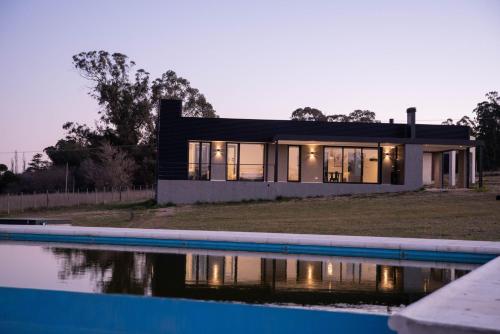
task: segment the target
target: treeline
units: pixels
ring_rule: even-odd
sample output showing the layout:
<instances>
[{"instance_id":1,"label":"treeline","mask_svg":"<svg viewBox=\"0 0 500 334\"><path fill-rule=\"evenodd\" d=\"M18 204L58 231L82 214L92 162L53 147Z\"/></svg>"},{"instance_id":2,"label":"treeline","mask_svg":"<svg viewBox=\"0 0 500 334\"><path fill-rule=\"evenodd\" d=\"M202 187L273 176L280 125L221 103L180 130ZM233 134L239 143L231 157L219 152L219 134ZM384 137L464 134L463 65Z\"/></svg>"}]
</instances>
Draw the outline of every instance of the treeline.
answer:
<instances>
[{"instance_id":1,"label":"treeline","mask_svg":"<svg viewBox=\"0 0 500 334\"><path fill-rule=\"evenodd\" d=\"M183 116L200 117L217 117L215 110L198 89L191 87L190 82L170 70L155 79L151 78L149 73L141 68L136 70L136 63L120 52L111 54L105 51L90 51L73 55L73 64L78 73L90 83L89 95L95 99L100 107L99 117L94 127L69 121L63 125L66 135L52 146L47 147L43 150L50 160L43 160L43 154L36 154L26 170L19 174L9 171L5 165L0 165L0 192L27 192L53 190L96 188L118 188L133 185L152 185L155 181L157 104L161 98L175 98L183 100Z\"/></svg>"},{"instance_id":2,"label":"treeline","mask_svg":"<svg viewBox=\"0 0 500 334\"><path fill-rule=\"evenodd\" d=\"M66 190L66 189L121 188L133 185L150 185L155 183L157 105L161 98L175 98L183 100L183 115L193 117L218 117L213 107L198 89L191 87L190 82L169 69L158 78L152 79L149 73L141 68L136 70L136 64L125 55L120 53L111 54L105 51L90 51L73 55L73 64L78 73L90 83L89 95L94 98L100 107L98 119L93 127L69 121L63 125L66 135L52 146L43 149L49 160L44 160L42 154L36 154L24 172L17 174L0 164L0 193ZM465 116L456 123L449 119L444 124L470 126L477 139L483 141L485 146L484 168L488 170L498 169L500 165L500 98L497 92L486 93L486 100L478 104L474 110L475 118L471 119ZM291 115L291 120L304 121L350 122L379 122L374 112L367 110L355 110L347 115L327 115L315 108L307 107L294 110Z\"/></svg>"}]
</instances>

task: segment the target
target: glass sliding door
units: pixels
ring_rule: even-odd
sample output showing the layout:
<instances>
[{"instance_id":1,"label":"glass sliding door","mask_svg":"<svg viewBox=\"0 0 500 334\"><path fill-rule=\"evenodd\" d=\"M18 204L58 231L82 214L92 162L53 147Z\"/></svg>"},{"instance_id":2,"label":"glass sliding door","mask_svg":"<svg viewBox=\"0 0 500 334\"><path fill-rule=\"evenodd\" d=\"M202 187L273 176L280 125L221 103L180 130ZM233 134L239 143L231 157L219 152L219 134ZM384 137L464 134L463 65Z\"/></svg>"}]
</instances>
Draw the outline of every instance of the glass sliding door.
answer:
<instances>
[{"instance_id":1,"label":"glass sliding door","mask_svg":"<svg viewBox=\"0 0 500 334\"><path fill-rule=\"evenodd\" d=\"M349 148L345 147L343 153L343 182L354 183L360 183L362 180L362 156L360 148Z\"/></svg>"},{"instance_id":2,"label":"glass sliding door","mask_svg":"<svg viewBox=\"0 0 500 334\"><path fill-rule=\"evenodd\" d=\"M226 176L226 180L233 181L238 179L238 144L234 143L228 143L226 149L226 161L227 165Z\"/></svg>"},{"instance_id":3,"label":"glass sliding door","mask_svg":"<svg viewBox=\"0 0 500 334\"><path fill-rule=\"evenodd\" d=\"M287 180L290 182L300 182L300 146L288 146L288 175Z\"/></svg>"},{"instance_id":4,"label":"glass sliding door","mask_svg":"<svg viewBox=\"0 0 500 334\"><path fill-rule=\"evenodd\" d=\"M263 181L264 177L264 144L239 144L239 180L254 181Z\"/></svg>"},{"instance_id":5,"label":"glass sliding door","mask_svg":"<svg viewBox=\"0 0 500 334\"><path fill-rule=\"evenodd\" d=\"M211 150L211 143L207 143L203 142L205 143L201 143L200 158L200 180L210 180L210 172Z\"/></svg>"},{"instance_id":6,"label":"glass sliding door","mask_svg":"<svg viewBox=\"0 0 500 334\"><path fill-rule=\"evenodd\" d=\"M198 142L189 142L188 167L188 179L193 180L194 180L198 179L199 171L199 159L200 143Z\"/></svg>"},{"instance_id":7,"label":"glass sliding door","mask_svg":"<svg viewBox=\"0 0 500 334\"><path fill-rule=\"evenodd\" d=\"M324 182L341 182L342 170L342 148L338 147L325 147L324 152Z\"/></svg>"},{"instance_id":8,"label":"glass sliding door","mask_svg":"<svg viewBox=\"0 0 500 334\"><path fill-rule=\"evenodd\" d=\"M363 183L378 183L378 165L379 167L378 159L378 149L374 148L362 148L363 162Z\"/></svg>"},{"instance_id":9,"label":"glass sliding door","mask_svg":"<svg viewBox=\"0 0 500 334\"><path fill-rule=\"evenodd\" d=\"M189 142L188 155L188 180L210 180L211 143L205 142Z\"/></svg>"}]
</instances>

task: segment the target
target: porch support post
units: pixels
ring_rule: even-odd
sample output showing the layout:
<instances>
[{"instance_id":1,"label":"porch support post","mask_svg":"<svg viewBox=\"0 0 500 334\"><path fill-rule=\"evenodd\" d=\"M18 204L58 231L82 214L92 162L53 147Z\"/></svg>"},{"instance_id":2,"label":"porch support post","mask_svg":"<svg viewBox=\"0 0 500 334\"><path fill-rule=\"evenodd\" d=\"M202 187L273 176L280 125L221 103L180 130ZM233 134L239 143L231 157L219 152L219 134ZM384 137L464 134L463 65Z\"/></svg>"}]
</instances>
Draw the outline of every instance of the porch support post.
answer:
<instances>
[{"instance_id":1,"label":"porch support post","mask_svg":"<svg viewBox=\"0 0 500 334\"><path fill-rule=\"evenodd\" d=\"M476 151L478 156L477 160L478 162L479 183L479 188L482 188L483 186L483 152L481 144L476 147Z\"/></svg>"},{"instance_id":2,"label":"porch support post","mask_svg":"<svg viewBox=\"0 0 500 334\"><path fill-rule=\"evenodd\" d=\"M440 158L441 163L440 170L441 174L440 181L440 188L444 189L444 168L445 156L444 152L441 152L440 154L441 156L441 160Z\"/></svg>"},{"instance_id":3,"label":"porch support post","mask_svg":"<svg viewBox=\"0 0 500 334\"><path fill-rule=\"evenodd\" d=\"M449 152L449 167L448 171L449 177L449 187L455 187L456 183L456 151L454 150L450 151Z\"/></svg>"},{"instance_id":4,"label":"porch support post","mask_svg":"<svg viewBox=\"0 0 500 334\"><path fill-rule=\"evenodd\" d=\"M264 165L264 181L267 182L268 182L268 178L269 160L269 144L267 143L265 143L264 152L265 150Z\"/></svg>"},{"instance_id":5,"label":"porch support post","mask_svg":"<svg viewBox=\"0 0 500 334\"><path fill-rule=\"evenodd\" d=\"M382 149L379 141L378 143L378 177L378 184L381 184L382 182L382 164L383 154Z\"/></svg>"},{"instance_id":6,"label":"porch support post","mask_svg":"<svg viewBox=\"0 0 500 334\"><path fill-rule=\"evenodd\" d=\"M278 148L279 148L278 144L278 140L276 140L275 143L275 151L274 168L274 182L278 182Z\"/></svg>"},{"instance_id":7,"label":"porch support post","mask_svg":"<svg viewBox=\"0 0 500 334\"><path fill-rule=\"evenodd\" d=\"M434 187L437 188L443 187L443 164L444 156L443 152L433 152L432 155L432 159Z\"/></svg>"},{"instance_id":8,"label":"porch support post","mask_svg":"<svg viewBox=\"0 0 500 334\"><path fill-rule=\"evenodd\" d=\"M466 156L466 183L465 187L468 188L470 187L471 169L470 171L470 149L468 146L465 152Z\"/></svg>"}]
</instances>

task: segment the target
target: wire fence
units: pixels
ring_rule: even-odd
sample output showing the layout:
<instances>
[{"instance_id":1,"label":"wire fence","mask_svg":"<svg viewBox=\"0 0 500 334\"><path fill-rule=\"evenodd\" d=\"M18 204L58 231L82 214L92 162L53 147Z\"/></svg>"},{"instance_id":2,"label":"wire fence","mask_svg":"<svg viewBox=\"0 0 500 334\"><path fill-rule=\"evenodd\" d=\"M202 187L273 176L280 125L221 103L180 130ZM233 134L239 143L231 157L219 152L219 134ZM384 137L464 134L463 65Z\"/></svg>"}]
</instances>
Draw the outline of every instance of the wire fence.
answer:
<instances>
[{"instance_id":1,"label":"wire fence","mask_svg":"<svg viewBox=\"0 0 500 334\"><path fill-rule=\"evenodd\" d=\"M155 198L155 188L152 186L137 186L137 187L114 189L107 188L88 190L78 190L71 192L63 192L27 193L0 195L0 213L9 214L17 212L23 212L27 210L60 207L77 207L83 205L91 205L121 203L131 203Z\"/></svg>"}]
</instances>

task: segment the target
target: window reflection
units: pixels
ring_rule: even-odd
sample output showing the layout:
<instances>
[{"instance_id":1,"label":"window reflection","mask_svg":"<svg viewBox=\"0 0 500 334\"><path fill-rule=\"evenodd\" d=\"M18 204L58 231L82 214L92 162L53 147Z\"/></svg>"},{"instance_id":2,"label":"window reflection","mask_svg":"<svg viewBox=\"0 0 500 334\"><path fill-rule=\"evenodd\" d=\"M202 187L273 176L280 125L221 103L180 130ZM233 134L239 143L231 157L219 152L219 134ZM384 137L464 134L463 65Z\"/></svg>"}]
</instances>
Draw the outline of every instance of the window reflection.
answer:
<instances>
[{"instance_id":1,"label":"window reflection","mask_svg":"<svg viewBox=\"0 0 500 334\"><path fill-rule=\"evenodd\" d=\"M188 179L193 180L210 180L210 165L211 143L205 142L189 142L188 155Z\"/></svg>"},{"instance_id":2,"label":"window reflection","mask_svg":"<svg viewBox=\"0 0 500 334\"><path fill-rule=\"evenodd\" d=\"M59 270L58 277L66 290L74 284L77 288L86 280L93 291L108 293L120 293L216 300L231 300L255 303L289 303L319 305L332 305L336 303L359 303L379 305L406 305L440 288L449 282L466 274L470 270L448 268L420 267L407 267L366 262L351 262L333 257L320 260L309 259L305 260L292 257L277 259L254 256L227 254L223 255L148 253L60 248L50 248L56 257Z\"/></svg>"},{"instance_id":3,"label":"window reflection","mask_svg":"<svg viewBox=\"0 0 500 334\"><path fill-rule=\"evenodd\" d=\"M379 165L378 158L379 154L377 148L365 148L343 147L324 147L324 173L323 178L324 182L335 183L339 182L352 183L378 183Z\"/></svg>"},{"instance_id":4,"label":"window reflection","mask_svg":"<svg viewBox=\"0 0 500 334\"><path fill-rule=\"evenodd\" d=\"M226 164L227 162L227 172L226 179L229 180L237 180L237 176L238 174L237 169L238 165L238 144L233 143L229 143L228 142L226 152L227 150Z\"/></svg>"},{"instance_id":5,"label":"window reflection","mask_svg":"<svg viewBox=\"0 0 500 334\"><path fill-rule=\"evenodd\" d=\"M300 147L298 146L288 146L288 181L292 182L296 182L300 181Z\"/></svg>"}]
</instances>

